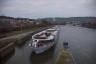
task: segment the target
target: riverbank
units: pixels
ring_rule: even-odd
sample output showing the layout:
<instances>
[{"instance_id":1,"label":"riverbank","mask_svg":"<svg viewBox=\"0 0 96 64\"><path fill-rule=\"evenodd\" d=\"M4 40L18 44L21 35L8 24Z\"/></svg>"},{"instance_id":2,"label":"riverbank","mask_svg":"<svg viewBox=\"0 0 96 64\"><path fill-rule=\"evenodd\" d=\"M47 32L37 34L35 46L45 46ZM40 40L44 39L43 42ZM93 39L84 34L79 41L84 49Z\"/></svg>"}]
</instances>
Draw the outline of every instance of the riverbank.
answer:
<instances>
[{"instance_id":1,"label":"riverbank","mask_svg":"<svg viewBox=\"0 0 96 64\"><path fill-rule=\"evenodd\" d=\"M43 26L39 27L39 26L35 27L34 27L30 29L26 29L14 31L8 32L0 33L0 38L3 38L12 36L24 33L37 30L37 29L41 29L45 27ZM47 27L47 26L46 25L46 27Z\"/></svg>"},{"instance_id":2,"label":"riverbank","mask_svg":"<svg viewBox=\"0 0 96 64\"><path fill-rule=\"evenodd\" d=\"M72 55L67 51L63 49L64 50L61 50L54 64L74 64L73 61Z\"/></svg>"}]
</instances>

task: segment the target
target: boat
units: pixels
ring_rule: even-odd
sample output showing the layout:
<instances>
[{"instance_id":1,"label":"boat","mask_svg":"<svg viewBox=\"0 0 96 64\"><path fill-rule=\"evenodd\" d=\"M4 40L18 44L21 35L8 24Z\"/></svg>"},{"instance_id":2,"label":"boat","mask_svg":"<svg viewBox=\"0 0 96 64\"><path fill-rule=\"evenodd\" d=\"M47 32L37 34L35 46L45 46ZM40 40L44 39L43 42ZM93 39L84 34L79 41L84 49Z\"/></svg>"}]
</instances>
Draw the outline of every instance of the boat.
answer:
<instances>
[{"instance_id":1,"label":"boat","mask_svg":"<svg viewBox=\"0 0 96 64\"><path fill-rule=\"evenodd\" d=\"M68 46L68 42L63 42L64 49L65 47L67 50Z\"/></svg>"},{"instance_id":2,"label":"boat","mask_svg":"<svg viewBox=\"0 0 96 64\"><path fill-rule=\"evenodd\" d=\"M65 46L68 46L68 42L63 42L64 47Z\"/></svg>"},{"instance_id":3,"label":"boat","mask_svg":"<svg viewBox=\"0 0 96 64\"><path fill-rule=\"evenodd\" d=\"M47 29L38 33L33 35L32 38L32 46L31 44L33 51L34 52L37 54L43 53L45 51L49 49L55 45L56 44L55 39L58 32L59 31L55 28L49 28L51 29Z\"/></svg>"}]
</instances>

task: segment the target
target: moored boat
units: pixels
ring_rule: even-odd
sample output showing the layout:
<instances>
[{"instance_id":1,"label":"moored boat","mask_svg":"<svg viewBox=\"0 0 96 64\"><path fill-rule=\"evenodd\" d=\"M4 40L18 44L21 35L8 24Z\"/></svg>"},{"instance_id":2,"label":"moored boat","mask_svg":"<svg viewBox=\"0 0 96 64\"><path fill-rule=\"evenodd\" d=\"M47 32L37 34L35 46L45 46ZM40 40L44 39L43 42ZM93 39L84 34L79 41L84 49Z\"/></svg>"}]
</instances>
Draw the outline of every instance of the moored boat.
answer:
<instances>
[{"instance_id":1,"label":"moored boat","mask_svg":"<svg viewBox=\"0 0 96 64\"><path fill-rule=\"evenodd\" d=\"M32 44L33 52L36 52L34 53L39 54L49 49L55 45L55 39L58 32L59 31L55 28L51 28L49 29L48 29L33 35L32 38L32 42L33 40Z\"/></svg>"}]
</instances>

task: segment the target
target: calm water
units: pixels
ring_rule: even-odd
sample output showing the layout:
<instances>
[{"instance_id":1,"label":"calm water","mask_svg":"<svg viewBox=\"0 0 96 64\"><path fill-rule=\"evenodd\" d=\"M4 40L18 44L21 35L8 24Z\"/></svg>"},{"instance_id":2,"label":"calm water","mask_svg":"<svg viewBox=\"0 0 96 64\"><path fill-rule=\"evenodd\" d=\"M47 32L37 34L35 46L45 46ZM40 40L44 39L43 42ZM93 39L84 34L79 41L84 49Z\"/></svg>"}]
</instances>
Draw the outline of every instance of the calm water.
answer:
<instances>
[{"instance_id":1,"label":"calm water","mask_svg":"<svg viewBox=\"0 0 96 64\"><path fill-rule=\"evenodd\" d=\"M7 64L52 64L53 60L55 59L57 55L60 50L60 49L64 48L62 44L64 41L68 41L69 45L70 52L73 54L74 60L76 64L96 64L96 57L95 53L96 55L96 49L95 51L96 47L96 31L95 29L91 29L80 27L73 26L67 25L65 26L58 26L59 29L60 27L60 33L59 31L58 39L56 39L57 45L56 47L49 50L43 53L38 55L32 54L32 48L28 45L32 42L31 40L26 43L28 44L26 44L21 47L17 47L15 48L15 52L13 56L5 63Z\"/></svg>"},{"instance_id":2,"label":"calm water","mask_svg":"<svg viewBox=\"0 0 96 64\"><path fill-rule=\"evenodd\" d=\"M71 52L72 53L76 64L96 64L96 30L94 29L90 29L81 27L71 26L68 25L66 26L59 27L61 28L59 42L61 45L60 47L62 47L62 42L64 41L68 41L69 43L69 45Z\"/></svg>"}]
</instances>

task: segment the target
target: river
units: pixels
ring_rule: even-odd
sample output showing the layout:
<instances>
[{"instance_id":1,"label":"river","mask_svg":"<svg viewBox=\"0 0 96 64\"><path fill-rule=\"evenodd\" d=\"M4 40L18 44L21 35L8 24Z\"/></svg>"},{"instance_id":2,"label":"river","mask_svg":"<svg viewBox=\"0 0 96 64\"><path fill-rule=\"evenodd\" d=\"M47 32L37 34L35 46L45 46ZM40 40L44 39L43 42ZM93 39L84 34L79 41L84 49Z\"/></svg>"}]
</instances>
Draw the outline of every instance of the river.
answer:
<instances>
[{"instance_id":1,"label":"river","mask_svg":"<svg viewBox=\"0 0 96 64\"><path fill-rule=\"evenodd\" d=\"M32 54L32 48L28 45L32 42L31 40L27 42L23 46L19 47L15 47L15 52L13 56L5 63L8 64L53 64L51 63L55 60L52 59L56 58L57 55L60 50L60 49L64 48L63 44L62 46L63 42L67 41L69 44L69 49L71 53L73 56L75 64L96 64L96 54L95 56L96 52L96 30L94 29L90 29L82 27L68 25L64 26L59 25L58 28L60 29L59 33L57 41L56 39L57 44L55 48L53 49L51 49L43 53L38 55L34 54Z\"/></svg>"}]
</instances>

